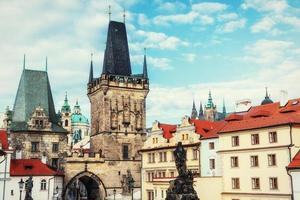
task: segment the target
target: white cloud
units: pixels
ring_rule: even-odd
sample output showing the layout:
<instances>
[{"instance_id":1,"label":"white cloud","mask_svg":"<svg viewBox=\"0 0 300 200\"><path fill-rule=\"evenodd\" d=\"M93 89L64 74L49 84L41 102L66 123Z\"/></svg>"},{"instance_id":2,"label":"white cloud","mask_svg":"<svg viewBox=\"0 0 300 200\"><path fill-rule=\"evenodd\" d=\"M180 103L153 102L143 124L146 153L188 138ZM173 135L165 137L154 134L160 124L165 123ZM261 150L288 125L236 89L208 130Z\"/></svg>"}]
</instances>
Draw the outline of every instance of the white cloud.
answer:
<instances>
[{"instance_id":1,"label":"white cloud","mask_svg":"<svg viewBox=\"0 0 300 200\"><path fill-rule=\"evenodd\" d=\"M225 24L218 27L217 31L221 33L228 33L233 32L238 29L240 29L244 27L246 23L246 19L238 19L240 20L235 20L227 22Z\"/></svg>"},{"instance_id":2,"label":"white cloud","mask_svg":"<svg viewBox=\"0 0 300 200\"><path fill-rule=\"evenodd\" d=\"M288 9L288 5L286 1L287 0L245 0L243 4L240 6L244 9L249 9L251 8L261 12L275 12L279 13L284 11L287 7Z\"/></svg>"},{"instance_id":3,"label":"white cloud","mask_svg":"<svg viewBox=\"0 0 300 200\"><path fill-rule=\"evenodd\" d=\"M184 24L192 24L194 21L199 15L198 13L192 11L186 14L182 14L168 15L159 15L155 17L154 18L153 20L154 24L164 25L168 25L169 23Z\"/></svg>"},{"instance_id":4,"label":"white cloud","mask_svg":"<svg viewBox=\"0 0 300 200\"><path fill-rule=\"evenodd\" d=\"M183 3L179 1L174 1L176 2L160 2L160 4L158 8L158 10L162 11L173 12L174 12L185 9L186 7L187 6Z\"/></svg>"},{"instance_id":5,"label":"white cloud","mask_svg":"<svg viewBox=\"0 0 300 200\"><path fill-rule=\"evenodd\" d=\"M271 17L267 16L268 17L265 17L260 21L255 24L251 27L251 31L254 33L257 33L265 31L270 31L276 23L274 21Z\"/></svg>"},{"instance_id":6,"label":"white cloud","mask_svg":"<svg viewBox=\"0 0 300 200\"><path fill-rule=\"evenodd\" d=\"M233 20L238 18L238 15L235 13L224 13L226 14L221 14L218 16L218 20L221 21L226 21Z\"/></svg>"},{"instance_id":7,"label":"white cloud","mask_svg":"<svg viewBox=\"0 0 300 200\"><path fill-rule=\"evenodd\" d=\"M185 53L187 54L182 54L183 58L189 62L191 63L195 61L197 55L193 53Z\"/></svg>"},{"instance_id":8,"label":"white cloud","mask_svg":"<svg viewBox=\"0 0 300 200\"><path fill-rule=\"evenodd\" d=\"M170 64L171 62L171 60L167 58L159 57L153 57L148 55L147 58L147 62L148 68L151 68L161 70L169 70L173 69ZM140 65L143 61L143 55L134 55L131 57L131 61L133 64Z\"/></svg>"},{"instance_id":9,"label":"white cloud","mask_svg":"<svg viewBox=\"0 0 300 200\"><path fill-rule=\"evenodd\" d=\"M193 4L192 6L192 10L195 11L199 12L200 13L214 13L226 10L228 6L226 4L218 3L206 2L204 2L202 3Z\"/></svg>"},{"instance_id":10,"label":"white cloud","mask_svg":"<svg viewBox=\"0 0 300 200\"><path fill-rule=\"evenodd\" d=\"M279 40L258 40L257 42L253 44L246 47L245 50L247 55L244 58L245 60L254 62L259 64L270 65L278 63L288 57L287 53L293 45L293 43L291 42Z\"/></svg>"},{"instance_id":11,"label":"white cloud","mask_svg":"<svg viewBox=\"0 0 300 200\"><path fill-rule=\"evenodd\" d=\"M149 48L169 49L175 49L179 46L188 46L189 44L189 43L178 38L173 36L167 36L166 34L157 32L148 32L140 30L136 32L137 35L142 37L146 39L144 41L142 45L143 46Z\"/></svg>"},{"instance_id":12,"label":"white cloud","mask_svg":"<svg viewBox=\"0 0 300 200\"><path fill-rule=\"evenodd\" d=\"M145 26L143 25L149 25L150 24L150 20L148 18L145 14L138 14L138 21L139 25Z\"/></svg>"},{"instance_id":13,"label":"white cloud","mask_svg":"<svg viewBox=\"0 0 300 200\"><path fill-rule=\"evenodd\" d=\"M214 18L207 15L201 15L203 16L199 16L200 22L202 25L209 25L214 23Z\"/></svg>"}]
</instances>

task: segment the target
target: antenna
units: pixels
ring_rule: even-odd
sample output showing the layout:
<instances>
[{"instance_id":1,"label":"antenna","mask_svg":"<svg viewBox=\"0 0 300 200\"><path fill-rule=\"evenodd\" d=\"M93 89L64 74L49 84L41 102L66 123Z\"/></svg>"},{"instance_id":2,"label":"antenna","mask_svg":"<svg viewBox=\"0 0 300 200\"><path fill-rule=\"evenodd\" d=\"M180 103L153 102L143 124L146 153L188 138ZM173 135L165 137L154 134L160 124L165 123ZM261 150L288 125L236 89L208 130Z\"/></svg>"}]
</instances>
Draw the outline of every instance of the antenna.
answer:
<instances>
[{"instance_id":1,"label":"antenna","mask_svg":"<svg viewBox=\"0 0 300 200\"><path fill-rule=\"evenodd\" d=\"M124 7L123 14L123 21L125 24L126 12Z\"/></svg>"},{"instance_id":2,"label":"antenna","mask_svg":"<svg viewBox=\"0 0 300 200\"><path fill-rule=\"evenodd\" d=\"M48 68L47 56L46 57L46 61L45 65L46 73Z\"/></svg>"},{"instance_id":3,"label":"antenna","mask_svg":"<svg viewBox=\"0 0 300 200\"><path fill-rule=\"evenodd\" d=\"M108 11L109 17L109 21L111 21L111 5L109 5L109 13Z\"/></svg>"},{"instance_id":4,"label":"antenna","mask_svg":"<svg viewBox=\"0 0 300 200\"><path fill-rule=\"evenodd\" d=\"M24 54L23 61L23 69L25 69L25 64L26 58L26 54Z\"/></svg>"}]
</instances>

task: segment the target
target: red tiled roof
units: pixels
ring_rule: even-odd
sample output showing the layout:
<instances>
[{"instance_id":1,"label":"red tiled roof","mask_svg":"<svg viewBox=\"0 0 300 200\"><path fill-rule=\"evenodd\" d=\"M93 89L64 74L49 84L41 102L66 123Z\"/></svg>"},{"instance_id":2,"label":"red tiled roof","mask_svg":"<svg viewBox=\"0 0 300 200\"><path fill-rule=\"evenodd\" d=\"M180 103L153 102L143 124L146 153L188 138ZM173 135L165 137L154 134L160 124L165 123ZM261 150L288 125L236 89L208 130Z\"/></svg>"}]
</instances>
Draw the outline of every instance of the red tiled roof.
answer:
<instances>
[{"instance_id":1,"label":"red tiled roof","mask_svg":"<svg viewBox=\"0 0 300 200\"><path fill-rule=\"evenodd\" d=\"M300 169L300 151L298 151L298 152L295 156L292 161L288 166L287 168L290 169Z\"/></svg>"},{"instance_id":2,"label":"red tiled roof","mask_svg":"<svg viewBox=\"0 0 300 200\"><path fill-rule=\"evenodd\" d=\"M159 128L163 130L163 136L165 139L169 139L173 137L173 133L175 133L177 129L177 125L165 124L163 124L159 123Z\"/></svg>"},{"instance_id":3,"label":"red tiled roof","mask_svg":"<svg viewBox=\"0 0 300 200\"><path fill-rule=\"evenodd\" d=\"M61 175L63 174L56 171L55 171L50 168L45 164L40 161L42 160L36 159L13 159L11 160L10 171L10 175L13 176L46 176Z\"/></svg>"},{"instance_id":4,"label":"red tiled roof","mask_svg":"<svg viewBox=\"0 0 300 200\"><path fill-rule=\"evenodd\" d=\"M8 144L8 140L7 133L5 130L0 130L0 142L3 150L7 150L9 146Z\"/></svg>"},{"instance_id":5,"label":"red tiled roof","mask_svg":"<svg viewBox=\"0 0 300 200\"><path fill-rule=\"evenodd\" d=\"M217 137L219 137L217 133L226 123L227 122L222 121L215 121L215 122L204 120L195 119L191 119L190 122L192 124L194 124L195 128L195 132L200 135L201 135L201 139L219 138Z\"/></svg>"},{"instance_id":6,"label":"red tiled roof","mask_svg":"<svg viewBox=\"0 0 300 200\"><path fill-rule=\"evenodd\" d=\"M279 102L252 107L246 112L240 113L234 113L228 116L225 121L229 122L218 132L221 133L245 130L274 126L287 124L294 123L300 123L300 99L294 99L289 101L284 107L280 107Z\"/></svg>"}]
</instances>

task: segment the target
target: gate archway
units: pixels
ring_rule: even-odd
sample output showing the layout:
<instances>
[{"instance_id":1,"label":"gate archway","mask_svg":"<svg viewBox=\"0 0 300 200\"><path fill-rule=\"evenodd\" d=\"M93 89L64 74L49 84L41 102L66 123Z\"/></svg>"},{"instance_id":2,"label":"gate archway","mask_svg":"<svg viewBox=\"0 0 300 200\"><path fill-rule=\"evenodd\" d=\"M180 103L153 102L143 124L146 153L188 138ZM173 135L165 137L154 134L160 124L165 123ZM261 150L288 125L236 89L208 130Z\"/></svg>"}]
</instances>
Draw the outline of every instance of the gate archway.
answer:
<instances>
[{"instance_id":1,"label":"gate archway","mask_svg":"<svg viewBox=\"0 0 300 200\"><path fill-rule=\"evenodd\" d=\"M64 200L104 200L104 199L107 195L105 187L103 183L99 177L93 173L88 171L85 171L78 174L71 179L66 186L64 190L63 197Z\"/></svg>"}]
</instances>

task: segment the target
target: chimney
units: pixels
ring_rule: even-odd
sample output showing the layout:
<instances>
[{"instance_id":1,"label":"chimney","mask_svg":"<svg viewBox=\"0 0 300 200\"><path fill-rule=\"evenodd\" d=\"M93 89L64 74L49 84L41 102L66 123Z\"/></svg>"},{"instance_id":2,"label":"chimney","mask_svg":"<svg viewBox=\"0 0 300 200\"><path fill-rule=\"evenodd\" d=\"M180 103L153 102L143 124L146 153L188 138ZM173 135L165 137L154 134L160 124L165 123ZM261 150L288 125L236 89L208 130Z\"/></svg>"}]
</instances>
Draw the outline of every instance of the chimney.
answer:
<instances>
[{"instance_id":1,"label":"chimney","mask_svg":"<svg viewBox=\"0 0 300 200\"><path fill-rule=\"evenodd\" d=\"M286 104L288 101L288 92L285 90L280 90L280 105L281 107L286 105Z\"/></svg>"}]
</instances>

